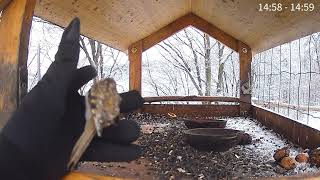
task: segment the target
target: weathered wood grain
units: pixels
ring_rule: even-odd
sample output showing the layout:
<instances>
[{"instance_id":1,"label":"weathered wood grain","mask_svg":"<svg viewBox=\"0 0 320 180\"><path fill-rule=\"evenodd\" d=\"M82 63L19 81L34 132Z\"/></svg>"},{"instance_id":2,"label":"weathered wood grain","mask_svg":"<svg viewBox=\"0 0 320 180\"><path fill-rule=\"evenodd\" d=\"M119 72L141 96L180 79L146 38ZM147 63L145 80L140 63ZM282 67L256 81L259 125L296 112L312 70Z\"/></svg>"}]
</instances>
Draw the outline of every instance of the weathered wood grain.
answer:
<instances>
[{"instance_id":1,"label":"weathered wood grain","mask_svg":"<svg viewBox=\"0 0 320 180\"><path fill-rule=\"evenodd\" d=\"M240 67L240 113L243 115L248 115L252 112L250 112L251 106L251 84L250 80L251 74L251 67L252 55L251 48L245 44L240 41L238 43L238 48ZM247 86L249 88L247 93L243 91L244 86Z\"/></svg>"},{"instance_id":2,"label":"weathered wood grain","mask_svg":"<svg viewBox=\"0 0 320 180\"><path fill-rule=\"evenodd\" d=\"M0 11L4 10L6 7L11 1L12 0L0 0Z\"/></svg>"},{"instance_id":3,"label":"weathered wood grain","mask_svg":"<svg viewBox=\"0 0 320 180\"><path fill-rule=\"evenodd\" d=\"M34 0L13 0L5 9L2 14L0 25L0 94L0 112L11 112L15 110L21 98L27 91L27 65L26 65L28 54L29 34L30 32L31 22L36 1Z\"/></svg>"},{"instance_id":4,"label":"weathered wood grain","mask_svg":"<svg viewBox=\"0 0 320 180\"><path fill-rule=\"evenodd\" d=\"M239 102L239 98L229 97L222 97L204 96L158 96L154 97L144 97L144 101L147 102L151 103L152 102L172 101L198 101L215 102L234 102L238 103Z\"/></svg>"},{"instance_id":5,"label":"weathered wood grain","mask_svg":"<svg viewBox=\"0 0 320 180\"><path fill-rule=\"evenodd\" d=\"M141 88L142 70L142 41L138 41L130 46L128 50L129 52L129 57L128 55L129 61L129 89L132 90L136 90L140 92L141 92Z\"/></svg>"}]
</instances>

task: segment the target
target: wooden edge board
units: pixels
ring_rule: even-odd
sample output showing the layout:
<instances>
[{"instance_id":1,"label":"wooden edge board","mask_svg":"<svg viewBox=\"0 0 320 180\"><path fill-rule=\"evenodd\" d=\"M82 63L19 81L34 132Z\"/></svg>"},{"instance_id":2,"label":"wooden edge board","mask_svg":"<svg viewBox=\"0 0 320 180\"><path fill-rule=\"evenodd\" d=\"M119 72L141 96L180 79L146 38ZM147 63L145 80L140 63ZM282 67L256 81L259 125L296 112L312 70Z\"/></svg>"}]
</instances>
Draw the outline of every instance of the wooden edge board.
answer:
<instances>
[{"instance_id":1,"label":"wooden edge board","mask_svg":"<svg viewBox=\"0 0 320 180\"><path fill-rule=\"evenodd\" d=\"M170 101L197 101L218 102L239 102L239 98L231 97L222 97L204 96L158 96L156 97L144 97L144 101L147 102L153 102Z\"/></svg>"}]
</instances>

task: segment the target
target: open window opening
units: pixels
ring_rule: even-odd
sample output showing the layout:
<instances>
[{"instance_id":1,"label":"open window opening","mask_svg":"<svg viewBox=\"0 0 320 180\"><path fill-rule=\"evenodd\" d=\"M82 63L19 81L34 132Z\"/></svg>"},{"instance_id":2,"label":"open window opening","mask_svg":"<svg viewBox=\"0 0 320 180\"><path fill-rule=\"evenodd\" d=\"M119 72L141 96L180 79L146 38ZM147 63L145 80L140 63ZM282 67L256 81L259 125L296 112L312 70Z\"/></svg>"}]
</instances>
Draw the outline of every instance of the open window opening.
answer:
<instances>
[{"instance_id":1,"label":"open window opening","mask_svg":"<svg viewBox=\"0 0 320 180\"><path fill-rule=\"evenodd\" d=\"M142 64L142 96L215 96L232 97L239 97L239 54L220 42L216 40L207 34L191 26L189 26L173 35L149 49L143 53Z\"/></svg>"},{"instance_id":2,"label":"open window opening","mask_svg":"<svg viewBox=\"0 0 320 180\"><path fill-rule=\"evenodd\" d=\"M117 88L119 92L128 91L129 78L128 65L128 56L124 53L107 45L81 35L80 42L81 47L78 68L88 65L91 65L96 68L98 75L93 81L109 77L113 78L117 83ZM28 68L28 92L33 88L46 72L50 65L54 61L54 57L58 47L63 30L62 28L37 17L33 17L32 26L30 35L29 52L27 68ZM93 82L91 81L79 90L80 94L84 94L91 86Z\"/></svg>"}]
</instances>

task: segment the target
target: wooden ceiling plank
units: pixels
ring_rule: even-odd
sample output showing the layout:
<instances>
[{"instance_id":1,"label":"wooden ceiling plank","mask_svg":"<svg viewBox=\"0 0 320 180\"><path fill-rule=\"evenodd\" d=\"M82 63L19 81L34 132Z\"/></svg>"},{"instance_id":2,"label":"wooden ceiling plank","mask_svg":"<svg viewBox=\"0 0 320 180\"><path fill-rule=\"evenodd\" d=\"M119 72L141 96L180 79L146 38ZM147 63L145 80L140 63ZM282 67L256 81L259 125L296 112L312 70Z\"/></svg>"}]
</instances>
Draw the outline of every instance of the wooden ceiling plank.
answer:
<instances>
[{"instance_id":1,"label":"wooden ceiling plank","mask_svg":"<svg viewBox=\"0 0 320 180\"><path fill-rule=\"evenodd\" d=\"M92 38L117 49L126 51L131 44L146 37L150 36L145 43L145 49L151 47L154 42L165 39L173 31L180 31L186 24L174 24L182 26L159 30L164 26L170 24L176 19L190 12L203 19L199 21L193 21L195 27L197 23L199 29L208 33L212 33L215 38L223 42L234 50L236 50L236 43L232 39L234 38L245 43L250 46L253 53L257 53L304 36L320 31L320 17L319 0L309 0L308 3L313 3L315 8L312 12L291 12L291 3L301 3L299 0L281 1L283 10L274 12L259 11L259 3L263 4L267 3L271 4L269 0L260 0L258 3L251 0L234 0L230 1L222 0L145 0L137 0L133 1L121 0L102 0L91 2L84 0L74 0L70 1L60 0L42 0L37 2L35 13L38 16L61 26L65 26L74 16L78 16L81 20L82 24L81 34ZM158 37L150 35L158 31L164 34L158 33ZM204 20L212 25L209 26L200 22L203 20Z\"/></svg>"},{"instance_id":2,"label":"wooden ceiling plank","mask_svg":"<svg viewBox=\"0 0 320 180\"><path fill-rule=\"evenodd\" d=\"M269 0L258 0L260 1L247 0L192 0L192 12L196 15L213 24L228 34L245 43L251 47L253 53L258 53L277 46L305 36L316 32L320 31L320 0L309 0L302 3L300 0L281 1L273 2ZM313 11L304 11L308 8L303 8L304 12L297 9L292 12L292 4L305 6L302 4L306 2L306 6L310 5L310 6L314 5ZM273 3L283 9L273 10L259 10L261 5L270 7Z\"/></svg>"},{"instance_id":3,"label":"wooden ceiling plank","mask_svg":"<svg viewBox=\"0 0 320 180\"><path fill-rule=\"evenodd\" d=\"M37 2L35 11L35 15L60 26L65 27L73 17L78 16L81 21L81 34L88 37L125 52L131 44L149 35L165 25L189 12L190 12L190 0L137 0L133 1L121 0L101 0L97 1L77 0L72 0L68 1L62 0L42 0Z\"/></svg>"}]
</instances>

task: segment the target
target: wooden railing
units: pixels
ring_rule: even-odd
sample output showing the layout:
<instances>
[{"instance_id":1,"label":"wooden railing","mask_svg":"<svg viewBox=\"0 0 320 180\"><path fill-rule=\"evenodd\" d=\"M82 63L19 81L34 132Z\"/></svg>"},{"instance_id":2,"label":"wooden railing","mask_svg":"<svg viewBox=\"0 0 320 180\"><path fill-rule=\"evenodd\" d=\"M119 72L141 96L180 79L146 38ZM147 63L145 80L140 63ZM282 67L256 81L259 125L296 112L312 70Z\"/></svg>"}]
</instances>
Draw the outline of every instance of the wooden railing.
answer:
<instances>
[{"instance_id":1,"label":"wooden railing","mask_svg":"<svg viewBox=\"0 0 320 180\"><path fill-rule=\"evenodd\" d=\"M155 97L144 97L144 101L147 103L157 102L170 101L193 101L210 102L233 102L238 103L240 102L239 98L231 97L222 97L204 96L157 96Z\"/></svg>"}]
</instances>

